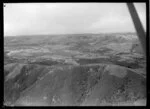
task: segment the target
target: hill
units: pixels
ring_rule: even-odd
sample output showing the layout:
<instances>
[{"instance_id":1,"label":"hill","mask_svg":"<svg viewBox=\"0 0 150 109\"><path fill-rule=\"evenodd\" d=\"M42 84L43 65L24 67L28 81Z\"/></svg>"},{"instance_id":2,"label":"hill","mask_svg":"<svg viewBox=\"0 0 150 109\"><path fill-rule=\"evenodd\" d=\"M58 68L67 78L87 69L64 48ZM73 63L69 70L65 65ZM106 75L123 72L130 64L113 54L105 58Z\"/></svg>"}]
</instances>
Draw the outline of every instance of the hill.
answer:
<instances>
[{"instance_id":1,"label":"hill","mask_svg":"<svg viewBox=\"0 0 150 109\"><path fill-rule=\"evenodd\" d=\"M79 34L57 35L43 35L31 36L9 37L4 37L4 100L4 104L10 106L55 106L61 105L82 106L92 105L96 106L109 105L146 105L146 60L142 52L140 44L135 33L114 33L112 34Z\"/></svg>"}]
</instances>

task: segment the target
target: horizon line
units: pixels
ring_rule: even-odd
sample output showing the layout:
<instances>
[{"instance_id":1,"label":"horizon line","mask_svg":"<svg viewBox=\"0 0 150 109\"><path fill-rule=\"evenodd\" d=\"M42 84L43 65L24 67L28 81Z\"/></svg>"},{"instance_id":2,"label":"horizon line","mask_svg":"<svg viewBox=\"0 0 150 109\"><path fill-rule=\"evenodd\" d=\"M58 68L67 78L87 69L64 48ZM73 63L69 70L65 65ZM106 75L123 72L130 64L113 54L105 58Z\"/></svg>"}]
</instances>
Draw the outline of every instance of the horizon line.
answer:
<instances>
[{"instance_id":1,"label":"horizon line","mask_svg":"<svg viewBox=\"0 0 150 109\"><path fill-rule=\"evenodd\" d=\"M67 33L53 34L38 34L24 35L2 35L5 37L17 37L21 36L19 37L24 36L35 36L44 35L42 36L49 35L78 35L83 34L81 35L88 34L126 34L124 33L136 34L136 32L110 32L108 33L104 32L106 33L102 32L100 33Z\"/></svg>"}]
</instances>

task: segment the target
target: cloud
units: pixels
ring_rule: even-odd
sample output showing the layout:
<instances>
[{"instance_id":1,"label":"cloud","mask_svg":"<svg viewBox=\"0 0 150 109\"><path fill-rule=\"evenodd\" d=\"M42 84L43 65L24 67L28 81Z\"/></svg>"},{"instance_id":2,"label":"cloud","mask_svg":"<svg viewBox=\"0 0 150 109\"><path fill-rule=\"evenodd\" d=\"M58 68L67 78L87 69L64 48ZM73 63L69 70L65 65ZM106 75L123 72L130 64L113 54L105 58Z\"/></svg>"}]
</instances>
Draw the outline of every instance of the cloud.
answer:
<instances>
[{"instance_id":1,"label":"cloud","mask_svg":"<svg viewBox=\"0 0 150 109\"><path fill-rule=\"evenodd\" d=\"M64 33L62 34L69 33L86 33L93 32L91 33L104 32L123 32L134 31L134 29L133 24L128 11L127 7L125 3L40 3L42 4L35 3L20 3L14 4L16 3L12 4L6 4L6 6L4 9L4 35L22 35L43 34L59 34ZM146 14L145 5L138 3L140 4L136 4L136 8L138 9L139 15L143 24L146 28Z\"/></svg>"}]
</instances>

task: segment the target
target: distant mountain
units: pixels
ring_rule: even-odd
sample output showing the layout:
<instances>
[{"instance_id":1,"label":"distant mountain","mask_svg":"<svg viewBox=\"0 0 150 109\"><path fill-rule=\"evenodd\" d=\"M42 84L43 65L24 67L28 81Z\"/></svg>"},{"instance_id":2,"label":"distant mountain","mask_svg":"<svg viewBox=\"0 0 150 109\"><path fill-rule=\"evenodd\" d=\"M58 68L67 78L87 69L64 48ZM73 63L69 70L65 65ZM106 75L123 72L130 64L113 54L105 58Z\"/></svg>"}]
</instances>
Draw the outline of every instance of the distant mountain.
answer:
<instances>
[{"instance_id":1,"label":"distant mountain","mask_svg":"<svg viewBox=\"0 0 150 109\"><path fill-rule=\"evenodd\" d=\"M127 40L131 40L135 38L136 38L135 34L132 33L128 34L130 33L125 34L121 34L117 33L118 34L83 34L85 35L79 34L63 35L64 36L58 35L45 35L41 36L43 35L33 36L28 36L12 37L4 37L4 44L7 45L35 45L46 44L50 44L55 42L56 43L68 43L80 41L81 42L83 41L88 43L92 43L92 42L97 40L101 42L106 40L110 42L111 41L113 41L117 43L118 42L123 42Z\"/></svg>"}]
</instances>

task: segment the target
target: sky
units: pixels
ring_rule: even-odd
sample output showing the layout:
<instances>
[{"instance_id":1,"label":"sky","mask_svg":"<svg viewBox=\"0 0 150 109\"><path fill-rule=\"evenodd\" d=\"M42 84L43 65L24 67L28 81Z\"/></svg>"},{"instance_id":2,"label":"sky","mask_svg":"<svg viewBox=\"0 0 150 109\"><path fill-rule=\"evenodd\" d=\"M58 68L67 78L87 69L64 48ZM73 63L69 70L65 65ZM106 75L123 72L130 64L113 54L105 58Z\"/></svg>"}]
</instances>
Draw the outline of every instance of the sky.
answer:
<instances>
[{"instance_id":1,"label":"sky","mask_svg":"<svg viewBox=\"0 0 150 109\"><path fill-rule=\"evenodd\" d=\"M7 3L5 8L4 6L4 36L11 36L28 35L49 34L70 34L91 33L102 33L123 32L135 32L134 26L130 15L127 7L126 3ZM145 30L146 30L146 4L144 3L134 3L134 4L139 15L141 21Z\"/></svg>"}]
</instances>

